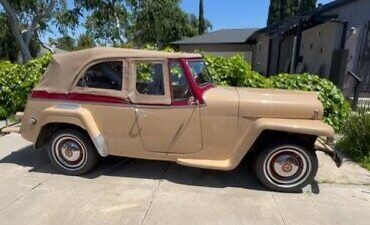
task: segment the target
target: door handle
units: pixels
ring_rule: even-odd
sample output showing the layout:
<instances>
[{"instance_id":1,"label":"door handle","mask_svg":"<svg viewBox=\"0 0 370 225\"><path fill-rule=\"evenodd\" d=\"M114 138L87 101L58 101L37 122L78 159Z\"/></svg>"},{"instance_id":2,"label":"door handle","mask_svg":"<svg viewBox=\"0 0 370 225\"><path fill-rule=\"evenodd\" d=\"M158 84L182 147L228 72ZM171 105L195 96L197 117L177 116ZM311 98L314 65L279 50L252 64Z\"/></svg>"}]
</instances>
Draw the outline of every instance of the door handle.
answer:
<instances>
[{"instance_id":1,"label":"door handle","mask_svg":"<svg viewBox=\"0 0 370 225\"><path fill-rule=\"evenodd\" d=\"M144 110L141 110L137 108L135 108L135 112L138 118L139 117L147 117L148 116L148 112L147 114Z\"/></svg>"}]
</instances>

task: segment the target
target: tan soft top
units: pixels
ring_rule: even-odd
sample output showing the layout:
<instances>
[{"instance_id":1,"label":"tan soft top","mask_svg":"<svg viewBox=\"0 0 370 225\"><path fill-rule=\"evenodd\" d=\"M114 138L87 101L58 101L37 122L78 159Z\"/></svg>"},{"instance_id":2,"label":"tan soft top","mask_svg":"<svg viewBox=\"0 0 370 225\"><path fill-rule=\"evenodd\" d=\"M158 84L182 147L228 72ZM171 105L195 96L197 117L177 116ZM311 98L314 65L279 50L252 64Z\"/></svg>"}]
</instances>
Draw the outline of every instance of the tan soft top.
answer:
<instances>
[{"instance_id":1,"label":"tan soft top","mask_svg":"<svg viewBox=\"0 0 370 225\"><path fill-rule=\"evenodd\" d=\"M167 58L171 59L186 58L198 58L202 56L200 54L180 53L165 52L159 51L141 50L135 49L113 48L98 47L94 48L53 55L53 58L42 78L40 83L33 89L36 90L46 91L52 93L68 93L78 73L88 64L97 60L113 58Z\"/></svg>"}]
</instances>

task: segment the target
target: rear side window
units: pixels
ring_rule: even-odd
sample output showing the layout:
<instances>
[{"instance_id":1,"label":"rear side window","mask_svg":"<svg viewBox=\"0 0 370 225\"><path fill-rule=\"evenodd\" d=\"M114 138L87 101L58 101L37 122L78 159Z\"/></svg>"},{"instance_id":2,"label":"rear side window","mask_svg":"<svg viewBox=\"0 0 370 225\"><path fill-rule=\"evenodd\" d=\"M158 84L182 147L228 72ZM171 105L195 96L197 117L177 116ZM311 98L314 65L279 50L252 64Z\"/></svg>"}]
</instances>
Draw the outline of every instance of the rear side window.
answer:
<instances>
[{"instance_id":1,"label":"rear side window","mask_svg":"<svg viewBox=\"0 0 370 225\"><path fill-rule=\"evenodd\" d=\"M95 64L88 68L81 79L78 81L77 86L79 87L83 87L101 89L118 90L122 90L122 83L123 65L123 61L106 61L108 62L103 62Z\"/></svg>"},{"instance_id":2,"label":"rear side window","mask_svg":"<svg viewBox=\"0 0 370 225\"><path fill-rule=\"evenodd\" d=\"M139 93L143 95L151 95L158 96L165 95L164 84L164 68L162 63L148 62L137 62L139 63L135 63L136 69L136 88Z\"/></svg>"}]
</instances>

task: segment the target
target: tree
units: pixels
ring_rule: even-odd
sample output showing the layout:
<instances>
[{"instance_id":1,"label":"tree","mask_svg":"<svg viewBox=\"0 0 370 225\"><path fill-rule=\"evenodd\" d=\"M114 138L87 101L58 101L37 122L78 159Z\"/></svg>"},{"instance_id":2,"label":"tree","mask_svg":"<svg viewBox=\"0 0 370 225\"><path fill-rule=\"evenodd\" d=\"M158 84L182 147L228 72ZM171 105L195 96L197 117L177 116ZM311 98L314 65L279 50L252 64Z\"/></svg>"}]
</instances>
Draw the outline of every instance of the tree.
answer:
<instances>
[{"instance_id":1,"label":"tree","mask_svg":"<svg viewBox=\"0 0 370 225\"><path fill-rule=\"evenodd\" d=\"M68 51L74 50L76 46L76 42L73 38L68 35L66 35L61 37L56 39L57 40L49 40L49 42L55 44L56 47L63 50Z\"/></svg>"},{"instance_id":2,"label":"tree","mask_svg":"<svg viewBox=\"0 0 370 225\"><path fill-rule=\"evenodd\" d=\"M268 26L272 25L289 17L294 16L295 16L306 11L314 9L316 5L317 0L270 0L269 12L267 24Z\"/></svg>"},{"instance_id":3,"label":"tree","mask_svg":"<svg viewBox=\"0 0 370 225\"><path fill-rule=\"evenodd\" d=\"M93 38L88 34L81 34L77 40L76 50L77 49L82 49L91 48L96 46L96 44Z\"/></svg>"},{"instance_id":4,"label":"tree","mask_svg":"<svg viewBox=\"0 0 370 225\"><path fill-rule=\"evenodd\" d=\"M317 0L301 0L299 4L299 6L298 13L302 13L313 9L316 8Z\"/></svg>"},{"instance_id":5,"label":"tree","mask_svg":"<svg viewBox=\"0 0 370 225\"><path fill-rule=\"evenodd\" d=\"M7 60L13 62L17 62L18 60L19 55L20 51L18 46L14 39L12 32L9 25L9 21L7 15L4 13L0 13L0 22L1 26L0 35L0 60ZM29 46L30 52L32 57L36 57L38 55L40 48L39 42L38 42L37 38L33 37L30 42Z\"/></svg>"},{"instance_id":6,"label":"tree","mask_svg":"<svg viewBox=\"0 0 370 225\"><path fill-rule=\"evenodd\" d=\"M40 26L44 26L50 18L53 11L57 3L57 0L16 0L12 1L4 0L0 0L0 2L4 9L8 18L10 27L14 38L18 45L20 49L22 57L22 61L25 63L32 59L32 55L30 49L30 43L36 31Z\"/></svg>"},{"instance_id":7,"label":"tree","mask_svg":"<svg viewBox=\"0 0 370 225\"><path fill-rule=\"evenodd\" d=\"M187 36L190 32L189 26L187 26L188 18L187 14L180 9L179 4L179 0L134 0L131 2L133 22L132 32L132 38L134 43L139 46L143 46L147 44L152 44L156 45L160 48L168 44L169 42L180 39L185 36Z\"/></svg>"},{"instance_id":8,"label":"tree","mask_svg":"<svg viewBox=\"0 0 370 225\"><path fill-rule=\"evenodd\" d=\"M132 13L131 30L131 34L132 42L137 46L144 46L147 44L155 45L160 48L167 46L170 42L178 40L184 37L191 37L197 35L199 30L199 19L195 16L184 12L180 7L180 0L131 0L130 5ZM205 19L205 31L212 26L209 21Z\"/></svg>"},{"instance_id":9,"label":"tree","mask_svg":"<svg viewBox=\"0 0 370 225\"><path fill-rule=\"evenodd\" d=\"M100 1L94 0L75 0L76 7L81 10L85 10L89 16L87 16L85 25L88 33L100 44L105 45L120 45L124 44L127 40L130 23L129 19L130 15L128 11L127 5L127 1L121 0L104 0Z\"/></svg>"},{"instance_id":10,"label":"tree","mask_svg":"<svg viewBox=\"0 0 370 225\"><path fill-rule=\"evenodd\" d=\"M206 22L204 16L204 4L203 0L200 0L199 5L199 15L198 20L199 18L199 23L198 27L199 25L198 33L199 35L203 34L206 30L207 29L206 24Z\"/></svg>"},{"instance_id":11,"label":"tree","mask_svg":"<svg viewBox=\"0 0 370 225\"><path fill-rule=\"evenodd\" d=\"M280 0L270 0L269 12L268 16L268 20L267 25L269 26L274 24L279 21L280 21Z\"/></svg>"}]
</instances>

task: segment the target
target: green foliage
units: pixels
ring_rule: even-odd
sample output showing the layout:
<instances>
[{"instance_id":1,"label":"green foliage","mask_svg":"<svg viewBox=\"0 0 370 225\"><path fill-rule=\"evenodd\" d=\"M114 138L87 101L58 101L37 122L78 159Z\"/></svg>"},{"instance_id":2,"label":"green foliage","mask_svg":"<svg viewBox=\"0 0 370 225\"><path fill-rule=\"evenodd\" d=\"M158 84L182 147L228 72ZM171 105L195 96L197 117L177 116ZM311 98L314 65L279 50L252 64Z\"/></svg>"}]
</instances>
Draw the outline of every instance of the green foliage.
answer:
<instances>
[{"instance_id":1,"label":"green foliage","mask_svg":"<svg viewBox=\"0 0 370 225\"><path fill-rule=\"evenodd\" d=\"M322 103L324 107L324 121L335 128L337 131L340 130L344 120L347 118L351 110L349 103L345 99L341 91L331 82L316 75L304 74L282 74L275 76L271 77L272 85L274 88L283 89L293 90L312 91L319 92L319 98Z\"/></svg>"},{"instance_id":2,"label":"green foliage","mask_svg":"<svg viewBox=\"0 0 370 225\"><path fill-rule=\"evenodd\" d=\"M18 111L23 110L29 93L34 86L39 80L41 76L44 72L51 59L51 55L46 55L38 59L33 60L24 65L14 64L7 62L1 62L0 65L0 119L3 119L13 114Z\"/></svg>"},{"instance_id":3,"label":"green foliage","mask_svg":"<svg viewBox=\"0 0 370 225\"><path fill-rule=\"evenodd\" d=\"M198 20L199 18L198 33L199 35L204 34L206 30L207 29L205 20L204 15L204 4L203 0L200 0L199 3L199 15Z\"/></svg>"},{"instance_id":4,"label":"green foliage","mask_svg":"<svg viewBox=\"0 0 370 225\"><path fill-rule=\"evenodd\" d=\"M65 35L56 39L53 39L49 38L49 42L55 44L57 48L68 51L78 50L95 47L96 45L95 41L94 40L89 34L83 33L76 40L72 37L68 35Z\"/></svg>"},{"instance_id":5,"label":"green foliage","mask_svg":"<svg viewBox=\"0 0 370 225\"><path fill-rule=\"evenodd\" d=\"M135 45L141 47L147 44L153 44L161 48L168 46L170 42L182 39L182 38L195 36L198 32L199 25L198 18L195 16L187 13L182 10L180 6L180 0L163 0L159 1L147 0L129 0L131 16L130 18L132 26L130 28L131 32L127 39L135 43ZM210 22L204 19L204 29L211 27Z\"/></svg>"},{"instance_id":6,"label":"green foliage","mask_svg":"<svg viewBox=\"0 0 370 225\"><path fill-rule=\"evenodd\" d=\"M206 56L205 61L209 70L211 76L215 83L219 85L228 86L253 87L256 88L262 88L269 87L269 81L263 76L256 72L252 70L250 64L247 63L242 55L235 55L231 57L211 56Z\"/></svg>"},{"instance_id":7,"label":"green foliage","mask_svg":"<svg viewBox=\"0 0 370 225\"><path fill-rule=\"evenodd\" d=\"M337 144L337 148L344 152L353 159L369 170L370 170L370 111L364 111L360 111L352 114L346 122L343 127L341 131L342 131L343 136Z\"/></svg>"},{"instance_id":8,"label":"green foliage","mask_svg":"<svg viewBox=\"0 0 370 225\"><path fill-rule=\"evenodd\" d=\"M309 10L313 10L316 6L317 0L270 0L270 2L268 18L267 24L268 26L273 25L287 18L298 15Z\"/></svg>"}]
</instances>

